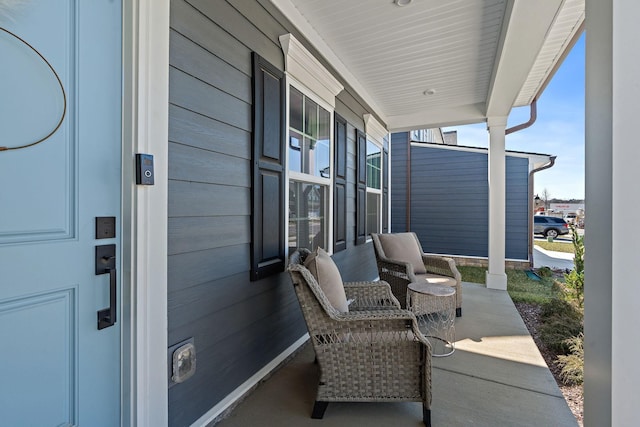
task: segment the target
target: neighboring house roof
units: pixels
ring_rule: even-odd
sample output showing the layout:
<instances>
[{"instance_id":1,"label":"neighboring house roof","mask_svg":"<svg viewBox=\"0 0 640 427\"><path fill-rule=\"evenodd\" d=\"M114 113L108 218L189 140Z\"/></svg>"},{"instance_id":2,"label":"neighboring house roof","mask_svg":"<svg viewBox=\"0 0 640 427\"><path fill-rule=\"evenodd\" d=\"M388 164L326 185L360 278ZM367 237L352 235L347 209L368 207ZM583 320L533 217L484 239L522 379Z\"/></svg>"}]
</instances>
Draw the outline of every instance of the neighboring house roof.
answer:
<instances>
[{"instance_id":1,"label":"neighboring house roof","mask_svg":"<svg viewBox=\"0 0 640 427\"><path fill-rule=\"evenodd\" d=\"M552 161L556 156L548 154L510 150L505 150L506 155L517 157L528 157L531 161L531 166L536 169ZM437 143L425 142L411 141L412 146L433 148L457 151L478 152L483 152L488 154L488 148L454 145L450 145Z\"/></svg>"},{"instance_id":2,"label":"neighboring house roof","mask_svg":"<svg viewBox=\"0 0 640 427\"><path fill-rule=\"evenodd\" d=\"M460 0L441 2L416 0L403 7L398 7L391 1L349 0L270 0L308 39L310 44L362 99L391 131L398 131L482 122L488 117L508 116L512 107L527 105L538 97L582 31L584 20L584 0L547 1L509 0L476 1Z\"/></svg>"}]
</instances>

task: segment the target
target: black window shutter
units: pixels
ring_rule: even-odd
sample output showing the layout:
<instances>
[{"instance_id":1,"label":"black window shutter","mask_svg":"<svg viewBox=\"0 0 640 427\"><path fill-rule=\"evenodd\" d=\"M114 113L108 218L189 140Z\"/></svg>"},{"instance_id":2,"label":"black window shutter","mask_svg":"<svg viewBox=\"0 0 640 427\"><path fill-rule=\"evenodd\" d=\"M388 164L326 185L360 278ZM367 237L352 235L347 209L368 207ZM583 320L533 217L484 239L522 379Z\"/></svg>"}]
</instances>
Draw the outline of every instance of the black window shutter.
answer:
<instances>
[{"instance_id":1,"label":"black window shutter","mask_svg":"<svg viewBox=\"0 0 640 427\"><path fill-rule=\"evenodd\" d=\"M383 175L382 192L382 233L388 233L389 231L388 205L389 201L389 195L388 176L389 170L388 153L388 149L384 147L383 152L383 159L382 166L383 170L382 175Z\"/></svg>"},{"instance_id":2,"label":"black window shutter","mask_svg":"<svg viewBox=\"0 0 640 427\"><path fill-rule=\"evenodd\" d=\"M361 131L356 129L357 158L356 173L356 237L355 244L358 245L366 242L366 135Z\"/></svg>"},{"instance_id":3,"label":"black window shutter","mask_svg":"<svg viewBox=\"0 0 640 427\"><path fill-rule=\"evenodd\" d=\"M285 88L284 73L253 52L253 74L252 87L253 91L252 124L253 159L252 164L252 220L251 265L250 280L258 280L284 270L285 264L284 228L285 224L284 204L285 172L285 158L284 154L285 140Z\"/></svg>"},{"instance_id":4,"label":"black window shutter","mask_svg":"<svg viewBox=\"0 0 640 427\"><path fill-rule=\"evenodd\" d=\"M334 166L335 170L334 185L334 241L333 252L336 253L346 249L346 236L347 232L346 219L346 210L347 196L346 192L347 174L347 123L345 119L336 114L334 118Z\"/></svg>"}]
</instances>

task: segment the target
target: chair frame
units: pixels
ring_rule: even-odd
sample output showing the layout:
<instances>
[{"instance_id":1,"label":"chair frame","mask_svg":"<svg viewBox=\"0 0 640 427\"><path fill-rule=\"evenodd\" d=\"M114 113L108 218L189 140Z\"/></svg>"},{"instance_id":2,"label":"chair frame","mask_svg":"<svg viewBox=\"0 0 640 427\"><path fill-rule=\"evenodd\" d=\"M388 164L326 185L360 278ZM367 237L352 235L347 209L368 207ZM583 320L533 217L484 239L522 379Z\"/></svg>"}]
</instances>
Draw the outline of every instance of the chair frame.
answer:
<instances>
[{"instance_id":1,"label":"chair frame","mask_svg":"<svg viewBox=\"0 0 640 427\"><path fill-rule=\"evenodd\" d=\"M386 282L344 282L345 293L348 299L354 299L347 313L338 312L330 303L314 277L302 263L309 254L309 250L301 249L291 255L288 269L305 320L320 369L320 378L311 418L322 418L329 402L374 402L413 401L422 403L425 426L431 426L431 346L419 329L415 314L403 309Z\"/></svg>"},{"instance_id":2,"label":"chair frame","mask_svg":"<svg viewBox=\"0 0 640 427\"><path fill-rule=\"evenodd\" d=\"M391 259L386 256L378 234L372 233L371 235L380 279L387 282L391 287L392 292L400 302L402 307L406 309L406 298L408 285L413 282L419 281L414 272L412 263ZM413 232L408 232L415 238L427 273L435 274L450 277L456 279L456 317L461 317L462 313L462 280L461 275L456 266L455 262L452 258L425 254L417 235Z\"/></svg>"}]
</instances>

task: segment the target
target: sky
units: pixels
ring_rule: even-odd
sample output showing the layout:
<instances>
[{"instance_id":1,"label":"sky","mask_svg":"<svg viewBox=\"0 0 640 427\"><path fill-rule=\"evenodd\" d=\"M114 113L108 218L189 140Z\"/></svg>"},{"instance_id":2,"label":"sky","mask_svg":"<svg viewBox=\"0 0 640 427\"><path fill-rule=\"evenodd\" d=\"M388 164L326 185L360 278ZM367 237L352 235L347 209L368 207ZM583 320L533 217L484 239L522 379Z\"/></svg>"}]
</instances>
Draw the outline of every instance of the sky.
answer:
<instances>
[{"instance_id":1,"label":"sky","mask_svg":"<svg viewBox=\"0 0 640 427\"><path fill-rule=\"evenodd\" d=\"M548 190L549 198L568 199L584 199L584 110L585 100L584 95L585 79L585 39L584 32L537 101L537 121L530 127L506 136L506 149L547 154L557 156L554 167L534 173L534 193L541 196L544 189ZM471 125L443 128L443 131L458 130L458 145L488 147L488 134L485 123ZM507 127L511 127L529 120L531 109L527 106L514 109L509 116Z\"/></svg>"}]
</instances>

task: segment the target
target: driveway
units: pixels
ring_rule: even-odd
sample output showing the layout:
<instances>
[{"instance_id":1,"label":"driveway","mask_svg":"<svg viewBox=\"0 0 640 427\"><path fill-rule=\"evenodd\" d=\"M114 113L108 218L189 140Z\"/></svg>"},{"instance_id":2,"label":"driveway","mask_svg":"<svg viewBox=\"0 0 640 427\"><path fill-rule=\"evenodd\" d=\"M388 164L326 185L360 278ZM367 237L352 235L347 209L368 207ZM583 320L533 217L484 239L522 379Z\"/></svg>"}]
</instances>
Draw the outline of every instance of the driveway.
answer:
<instances>
[{"instance_id":1,"label":"driveway","mask_svg":"<svg viewBox=\"0 0 640 427\"><path fill-rule=\"evenodd\" d=\"M553 269L571 270L575 267L573 261L574 255L571 253L549 251L535 245L535 240L534 242L533 253L534 267L535 269L546 266Z\"/></svg>"}]
</instances>

